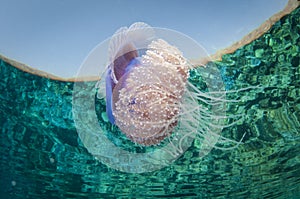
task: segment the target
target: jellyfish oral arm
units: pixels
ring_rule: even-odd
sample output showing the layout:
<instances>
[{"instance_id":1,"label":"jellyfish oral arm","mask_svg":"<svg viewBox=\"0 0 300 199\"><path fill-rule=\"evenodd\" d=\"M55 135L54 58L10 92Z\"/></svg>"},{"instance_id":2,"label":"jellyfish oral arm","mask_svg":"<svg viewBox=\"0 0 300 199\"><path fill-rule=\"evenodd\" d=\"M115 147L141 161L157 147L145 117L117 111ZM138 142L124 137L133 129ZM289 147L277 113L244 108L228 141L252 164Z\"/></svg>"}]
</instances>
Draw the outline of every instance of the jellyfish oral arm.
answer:
<instances>
[{"instance_id":1,"label":"jellyfish oral arm","mask_svg":"<svg viewBox=\"0 0 300 199\"><path fill-rule=\"evenodd\" d=\"M113 103L116 103L114 102L113 101L112 94L115 87L115 84L111 76L112 76L112 71L113 70L109 69L106 76L106 110L109 121L113 124L115 124L115 119L113 115ZM135 67L139 66L140 64L140 62L138 58L133 58L125 68L122 77L126 74L130 73L131 70ZM124 81L120 81L122 82L118 82L118 84L123 84L122 87L126 86Z\"/></svg>"},{"instance_id":2,"label":"jellyfish oral arm","mask_svg":"<svg viewBox=\"0 0 300 199\"><path fill-rule=\"evenodd\" d=\"M112 111L112 92L114 84L111 77L111 71L112 73L111 69L109 69L106 76L106 112L109 120L113 125L115 122L115 121Z\"/></svg>"}]
</instances>

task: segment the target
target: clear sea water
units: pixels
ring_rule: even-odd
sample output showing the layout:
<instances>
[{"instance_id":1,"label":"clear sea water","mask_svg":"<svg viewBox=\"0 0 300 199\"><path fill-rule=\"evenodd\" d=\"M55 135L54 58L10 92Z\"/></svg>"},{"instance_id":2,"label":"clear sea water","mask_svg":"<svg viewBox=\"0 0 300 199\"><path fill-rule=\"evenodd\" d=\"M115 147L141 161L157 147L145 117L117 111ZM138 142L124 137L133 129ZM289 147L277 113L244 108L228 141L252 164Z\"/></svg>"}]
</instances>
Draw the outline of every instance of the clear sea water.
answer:
<instances>
[{"instance_id":1,"label":"clear sea water","mask_svg":"<svg viewBox=\"0 0 300 199\"><path fill-rule=\"evenodd\" d=\"M206 156L199 158L197 150L200 144L195 141L189 149L176 161L162 169L146 173L126 173L111 168L95 159L83 145L77 134L72 113L72 91L74 83L48 79L21 71L4 60L0 60L0 100L0 122L1 126L0 143L0 161L1 165L0 178L0 198L6 199L15 198L177 198L300 198L300 59L300 9L298 8L289 15L284 17L261 37L231 54L224 55L222 61L215 62L222 74L227 89L233 90L249 86L260 86L264 89L253 89L246 92L228 94L229 98L242 99L241 103L228 104L228 113L242 112L246 115L244 120L222 131L222 135L238 141L246 132L242 145L235 149L226 151L214 149ZM96 107L100 125L106 125L100 120L105 109L104 102L98 100ZM107 124L107 134L112 140L119 132L113 127ZM200 86L200 82L196 73L191 73L190 81L194 84Z\"/></svg>"}]
</instances>

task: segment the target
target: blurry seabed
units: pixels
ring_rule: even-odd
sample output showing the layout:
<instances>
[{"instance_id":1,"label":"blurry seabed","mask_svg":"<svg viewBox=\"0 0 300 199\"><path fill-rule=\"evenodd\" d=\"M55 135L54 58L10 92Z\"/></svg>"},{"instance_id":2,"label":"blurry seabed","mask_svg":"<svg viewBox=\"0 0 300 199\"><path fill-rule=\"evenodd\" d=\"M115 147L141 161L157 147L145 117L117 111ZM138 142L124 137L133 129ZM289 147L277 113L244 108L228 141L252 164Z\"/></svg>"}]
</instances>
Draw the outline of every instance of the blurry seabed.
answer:
<instances>
[{"instance_id":1,"label":"blurry seabed","mask_svg":"<svg viewBox=\"0 0 300 199\"><path fill-rule=\"evenodd\" d=\"M151 197L224 198L300 198L300 190L300 57L299 53L300 35L300 10L298 1L289 1L289 5L294 5L293 9L283 15L262 35L235 50L223 54L222 59L214 62L222 72L225 84L233 90L249 86L259 85L264 88L241 93L231 93L226 97L241 100L238 104L232 103L228 104L228 114L242 113L246 115L245 119L221 133L226 137L237 140L246 132L243 142L237 149L228 151L214 150L202 159L198 157L199 142L195 141L193 145L184 155L171 165L160 170L149 173L131 174L116 171L97 161L89 154L78 138L72 115L72 97L73 81L50 75L2 57L0 61L0 100L0 122L1 126L0 145L1 182L0 190L1 198L108 198L125 197L140 198ZM200 84L199 73L191 74L191 82L196 85ZM104 104L98 100L95 109L104 112ZM100 126L103 119L99 113ZM104 128L115 131L108 125ZM85 84L93 84L96 82L88 81Z\"/></svg>"}]
</instances>

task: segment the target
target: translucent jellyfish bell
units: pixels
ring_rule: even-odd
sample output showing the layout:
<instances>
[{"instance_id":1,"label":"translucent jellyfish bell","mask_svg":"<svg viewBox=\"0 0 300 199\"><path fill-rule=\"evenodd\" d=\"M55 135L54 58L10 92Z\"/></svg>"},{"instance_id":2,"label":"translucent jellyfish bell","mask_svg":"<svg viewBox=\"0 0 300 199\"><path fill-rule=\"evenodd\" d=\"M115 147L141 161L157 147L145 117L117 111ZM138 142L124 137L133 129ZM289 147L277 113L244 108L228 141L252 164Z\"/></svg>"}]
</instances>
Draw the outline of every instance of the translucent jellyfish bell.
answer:
<instances>
[{"instance_id":1,"label":"translucent jellyfish bell","mask_svg":"<svg viewBox=\"0 0 300 199\"><path fill-rule=\"evenodd\" d=\"M76 77L89 76L101 76L97 83L81 81L75 81L73 95L73 113L77 131L81 140L90 153L103 163L121 171L136 173L148 172L162 168L170 164L183 154L191 145L194 139L198 139L202 142L199 154L202 156L207 154L218 142L222 129L228 125L224 125L226 104L225 94L226 94L221 76L217 68L212 64L206 67L202 66L197 67L191 64L191 60L199 60L209 57L204 48L185 35L172 30L160 28L153 28L141 21L130 26L121 28L109 39L101 43L91 52L83 63ZM128 151L118 147L105 136L107 129L99 124L95 109L95 96L106 101L106 110L109 122L117 126L133 144L145 146L153 145L158 147L150 152L141 153ZM206 84L208 91L203 93L194 85L188 81L190 70L197 70ZM236 147L239 143L221 137L221 141L233 143ZM168 143L159 147L161 142Z\"/></svg>"}]
</instances>

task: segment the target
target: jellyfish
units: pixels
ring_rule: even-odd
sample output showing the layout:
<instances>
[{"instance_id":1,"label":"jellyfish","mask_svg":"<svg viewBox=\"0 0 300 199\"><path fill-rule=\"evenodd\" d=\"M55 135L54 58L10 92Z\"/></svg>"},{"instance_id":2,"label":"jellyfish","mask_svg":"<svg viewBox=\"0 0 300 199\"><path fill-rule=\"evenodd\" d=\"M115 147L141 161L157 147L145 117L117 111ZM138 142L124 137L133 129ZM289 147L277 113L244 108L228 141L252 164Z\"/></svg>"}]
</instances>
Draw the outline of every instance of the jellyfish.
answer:
<instances>
[{"instance_id":1,"label":"jellyfish","mask_svg":"<svg viewBox=\"0 0 300 199\"><path fill-rule=\"evenodd\" d=\"M109 120L112 124L116 124L127 137L134 142L146 146L156 144L171 134L172 129L176 125L180 107L179 106L188 76L188 66L186 61L179 50L162 39L152 41L147 47L145 54L140 55L131 39L126 36L135 29L150 28L146 24L138 23L125 30L119 31L116 36L112 38L112 45L117 45L121 48L111 47L112 60L106 75L106 108Z\"/></svg>"},{"instance_id":2,"label":"jellyfish","mask_svg":"<svg viewBox=\"0 0 300 199\"><path fill-rule=\"evenodd\" d=\"M174 151L170 151L171 155L183 151L183 140L188 138L199 139L203 140L203 145L207 145L203 153L213 146L218 142L227 142L235 145L229 149L239 146L240 142L224 138L218 133L224 128L232 125L236 122L229 124L224 124L224 121L229 118L223 114L226 102L237 102L234 100L227 100L225 98L227 91L220 90L204 93L188 80L190 71L195 67L183 54L177 47L160 38L156 38L152 27L142 22L133 23L129 28L124 27L120 29L112 36L109 46L109 63L104 75L98 83L98 97L102 98L103 88L99 86L105 79L105 86L106 110L108 118L111 124L118 126L123 133L134 143L144 146L158 145L164 140L169 141L173 147ZM172 144L171 135L180 133L178 144ZM213 110L208 110L208 106L213 107ZM233 117L241 117L241 115L236 115Z\"/></svg>"},{"instance_id":3,"label":"jellyfish","mask_svg":"<svg viewBox=\"0 0 300 199\"><path fill-rule=\"evenodd\" d=\"M78 72L78 80L74 83L72 103L72 111L77 132L83 144L96 159L113 168L124 172L137 173L149 172L163 168L172 163L193 145L199 152L199 157L206 156L212 149L231 150L241 145L245 134L238 140L229 139L223 136L224 129L243 121L244 113L227 113L228 104L244 103L236 94L233 98L228 98L229 93L236 93L258 88L258 86L249 87L232 90L226 90L220 70L211 62L198 62L194 65L193 59L206 58L208 54L202 46L184 34L172 30L160 28L154 28L142 22L137 22L128 27L122 27L108 40L103 41L90 53L82 64ZM97 115L95 106L98 102L106 104L106 114L101 112L101 118ZM99 81L95 82L86 81L80 77L96 74L100 76ZM119 143L110 140L114 136L118 136L121 131L128 139L123 144L123 135ZM128 150L127 146L132 147ZM107 52L108 56L104 57Z\"/></svg>"}]
</instances>

